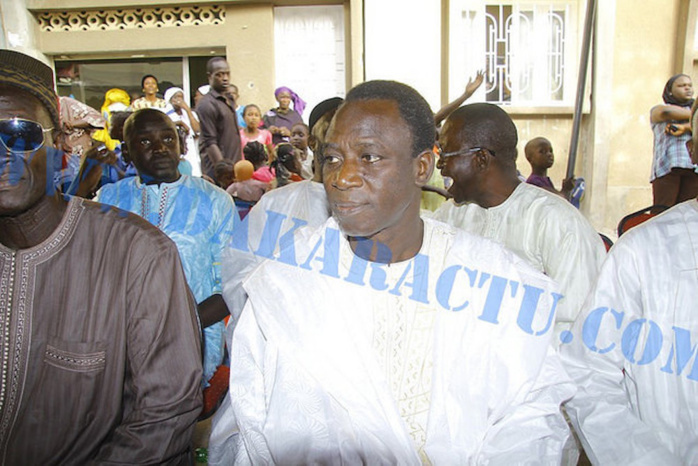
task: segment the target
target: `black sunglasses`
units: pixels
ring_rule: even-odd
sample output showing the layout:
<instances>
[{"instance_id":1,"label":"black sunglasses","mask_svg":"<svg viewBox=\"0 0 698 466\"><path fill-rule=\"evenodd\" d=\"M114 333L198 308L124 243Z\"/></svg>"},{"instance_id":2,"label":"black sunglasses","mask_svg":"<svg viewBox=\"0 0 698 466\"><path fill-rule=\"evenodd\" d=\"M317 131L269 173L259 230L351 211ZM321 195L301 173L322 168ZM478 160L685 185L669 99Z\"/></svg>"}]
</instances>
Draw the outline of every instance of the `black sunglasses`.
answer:
<instances>
[{"instance_id":1,"label":"black sunglasses","mask_svg":"<svg viewBox=\"0 0 698 466\"><path fill-rule=\"evenodd\" d=\"M23 153L37 151L43 146L45 138L45 133L50 132L53 128L44 129L40 123L30 120L18 118L0 119L0 141L7 150L17 153Z\"/></svg>"}]
</instances>

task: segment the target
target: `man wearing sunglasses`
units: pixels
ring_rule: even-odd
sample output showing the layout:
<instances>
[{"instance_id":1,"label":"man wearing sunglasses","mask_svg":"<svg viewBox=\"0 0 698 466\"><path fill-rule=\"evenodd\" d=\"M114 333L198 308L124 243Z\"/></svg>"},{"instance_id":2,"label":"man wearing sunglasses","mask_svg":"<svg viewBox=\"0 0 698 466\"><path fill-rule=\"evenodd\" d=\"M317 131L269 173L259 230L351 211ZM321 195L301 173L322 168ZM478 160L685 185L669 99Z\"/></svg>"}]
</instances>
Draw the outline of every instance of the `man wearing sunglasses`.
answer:
<instances>
[{"instance_id":1,"label":"man wearing sunglasses","mask_svg":"<svg viewBox=\"0 0 698 466\"><path fill-rule=\"evenodd\" d=\"M61 154L52 147L59 127L58 99L54 91L52 69L35 59L14 51L0 50L0 287L1 357L0 422L0 464L36 464L149 463L185 464L191 459L190 443L194 425L201 408L201 356L194 303L189 294L175 245L164 235L135 216L78 198L66 200L53 187L52 174Z\"/></svg>"},{"instance_id":2,"label":"man wearing sunglasses","mask_svg":"<svg viewBox=\"0 0 698 466\"><path fill-rule=\"evenodd\" d=\"M514 123L505 111L491 104L478 103L459 107L446 121L439 136L440 148L438 166L444 176L453 179L449 192L454 198L444 204L433 214L435 218L467 231L502 243L534 267L554 279L560 285L564 298L560 301L556 317L556 334L570 328L597 274L605 253L602 241L586 219L568 202L541 189L521 182L517 175L516 163L518 135Z\"/></svg>"}]
</instances>

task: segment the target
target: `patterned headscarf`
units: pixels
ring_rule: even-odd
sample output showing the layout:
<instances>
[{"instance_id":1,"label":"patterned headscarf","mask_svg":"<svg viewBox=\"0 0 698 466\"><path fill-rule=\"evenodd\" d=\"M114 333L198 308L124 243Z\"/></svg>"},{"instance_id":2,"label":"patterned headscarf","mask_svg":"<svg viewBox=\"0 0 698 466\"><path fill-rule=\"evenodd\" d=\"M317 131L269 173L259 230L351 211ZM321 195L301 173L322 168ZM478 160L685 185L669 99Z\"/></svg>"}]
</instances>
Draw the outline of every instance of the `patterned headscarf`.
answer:
<instances>
[{"instance_id":1,"label":"patterned headscarf","mask_svg":"<svg viewBox=\"0 0 698 466\"><path fill-rule=\"evenodd\" d=\"M275 97L278 97L279 93L284 91L290 94L294 109L298 114L302 116L306 103L302 98L289 88L284 86L280 86L282 87L277 88L274 93Z\"/></svg>"},{"instance_id":2,"label":"patterned headscarf","mask_svg":"<svg viewBox=\"0 0 698 466\"><path fill-rule=\"evenodd\" d=\"M676 74L669 79L666 84L662 96L663 100L665 103L689 108L693 105L694 99L690 99L690 101L686 102L679 102L672 93L672 87L674 83L678 78L683 77L688 77L690 80L690 76L683 74Z\"/></svg>"},{"instance_id":3,"label":"patterned headscarf","mask_svg":"<svg viewBox=\"0 0 698 466\"><path fill-rule=\"evenodd\" d=\"M54 128L60 128L60 123L58 97L54 89L53 70L46 64L32 57L13 50L0 49L0 83L22 89L38 98L48 111L54 124Z\"/></svg>"}]
</instances>

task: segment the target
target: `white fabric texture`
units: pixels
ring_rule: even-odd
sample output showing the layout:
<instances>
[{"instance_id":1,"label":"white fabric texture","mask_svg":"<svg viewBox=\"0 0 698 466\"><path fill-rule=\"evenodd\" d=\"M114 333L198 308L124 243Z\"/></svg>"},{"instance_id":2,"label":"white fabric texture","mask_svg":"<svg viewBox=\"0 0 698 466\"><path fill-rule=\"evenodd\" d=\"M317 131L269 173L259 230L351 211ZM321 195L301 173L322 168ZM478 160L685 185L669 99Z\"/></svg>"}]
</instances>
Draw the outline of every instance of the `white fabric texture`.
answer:
<instances>
[{"instance_id":1,"label":"white fabric texture","mask_svg":"<svg viewBox=\"0 0 698 466\"><path fill-rule=\"evenodd\" d=\"M266 192L242 221L237 217L233 232L233 247L227 249L223 252L222 271L223 294L227 305L231 313L231 323L234 327L246 301L246 294L242 287L243 280L260 262L278 251L279 239L288 233L302 226L319 227L330 217L329 206L323 184L311 181L300 181Z\"/></svg>"},{"instance_id":2,"label":"white fabric texture","mask_svg":"<svg viewBox=\"0 0 698 466\"><path fill-rule=\"evenodd\" d=\"M230 394L214 418L209 447L209 464L458 464L558 464L568 431L559 406L575 392L550 344L556 287L553 282L496 244L426 218L422 251L411 260L388 265L366 262L354 254L332 218L319 228L298 230L294 244L296 265L290 265L287 243L278 255L258 266L243 284L249 296L232 338ZM530 314L531 334L527 330L524 293L540 289ZM486 309L496 312L496 318L485 318ZM386 316L386 307L401 316Z\"/></svg>"},{"instance_id":3,"label":"white fabric texture","mask_svg":"<svg viewBox=\"0 0 698 466\"><path fill-rule=\"evenodd\" d=\"M698 333L698 205L695 200L680 204L624 234L613 247L601 270L599 277L573 329L574 341L562 348L565 367L579 386L579 393L566 405L592 463L648 465L698 464L698 362L695 345Z\"/></svg>"},{"instance_id":4,"label":"white fabric texture","mask_svg":"<svg viewBox=\"0 0 698 466\"><path fill-rule=\"evenodd\" d=\"M556 319L556 334L570 328L597 276L599 268L605 257L605 248L598 234L576 208L560 197L532 185L521 183L503 204L485 209L476 204L456 205L451 199L433 213L432 217L477 235L499 242L557 282L564 296L560 303Z\"/></svg>"}]
</instances>

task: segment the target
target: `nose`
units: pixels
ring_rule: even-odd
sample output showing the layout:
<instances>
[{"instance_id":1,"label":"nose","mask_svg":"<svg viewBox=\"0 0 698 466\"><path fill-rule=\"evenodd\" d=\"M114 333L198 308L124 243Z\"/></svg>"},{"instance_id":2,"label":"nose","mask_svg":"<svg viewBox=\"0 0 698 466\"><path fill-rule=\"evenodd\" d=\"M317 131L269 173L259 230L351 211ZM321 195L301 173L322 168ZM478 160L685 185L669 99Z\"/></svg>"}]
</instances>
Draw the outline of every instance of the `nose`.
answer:
<instances>
[{"instance_id":1,"label":"nose","mask_svg":"<svg viewBox=\"0 0 698 466\"><path fill-rule=\"evenodd\" d=\"M362 185L362 181L359 164L357 162L349 160L345 160L338 172L336 174L332 186L339 190L345 190L361 186Z\"/></svg>"},{"instance_id":2,"label":"nose","mask_svg":"<svg viewBox=\"0 0 698 466\"><path fill-rule=\"evenodd\" d=\"M436 164L436 168L442 171L445 166L445 161L443 157L438 156Z\"/></svg>"},{"instance_id":3,"label":"nose","mask_svg":"<svg viewBox=\"0 0 698 466\"><path fill-rule=\"evenodd\" d=\"M163 153L167 151L167 148L165 144L161 138L156 138L154 142L153 141L152 151L155 153Z\"/></svg>"}]
</instances>

